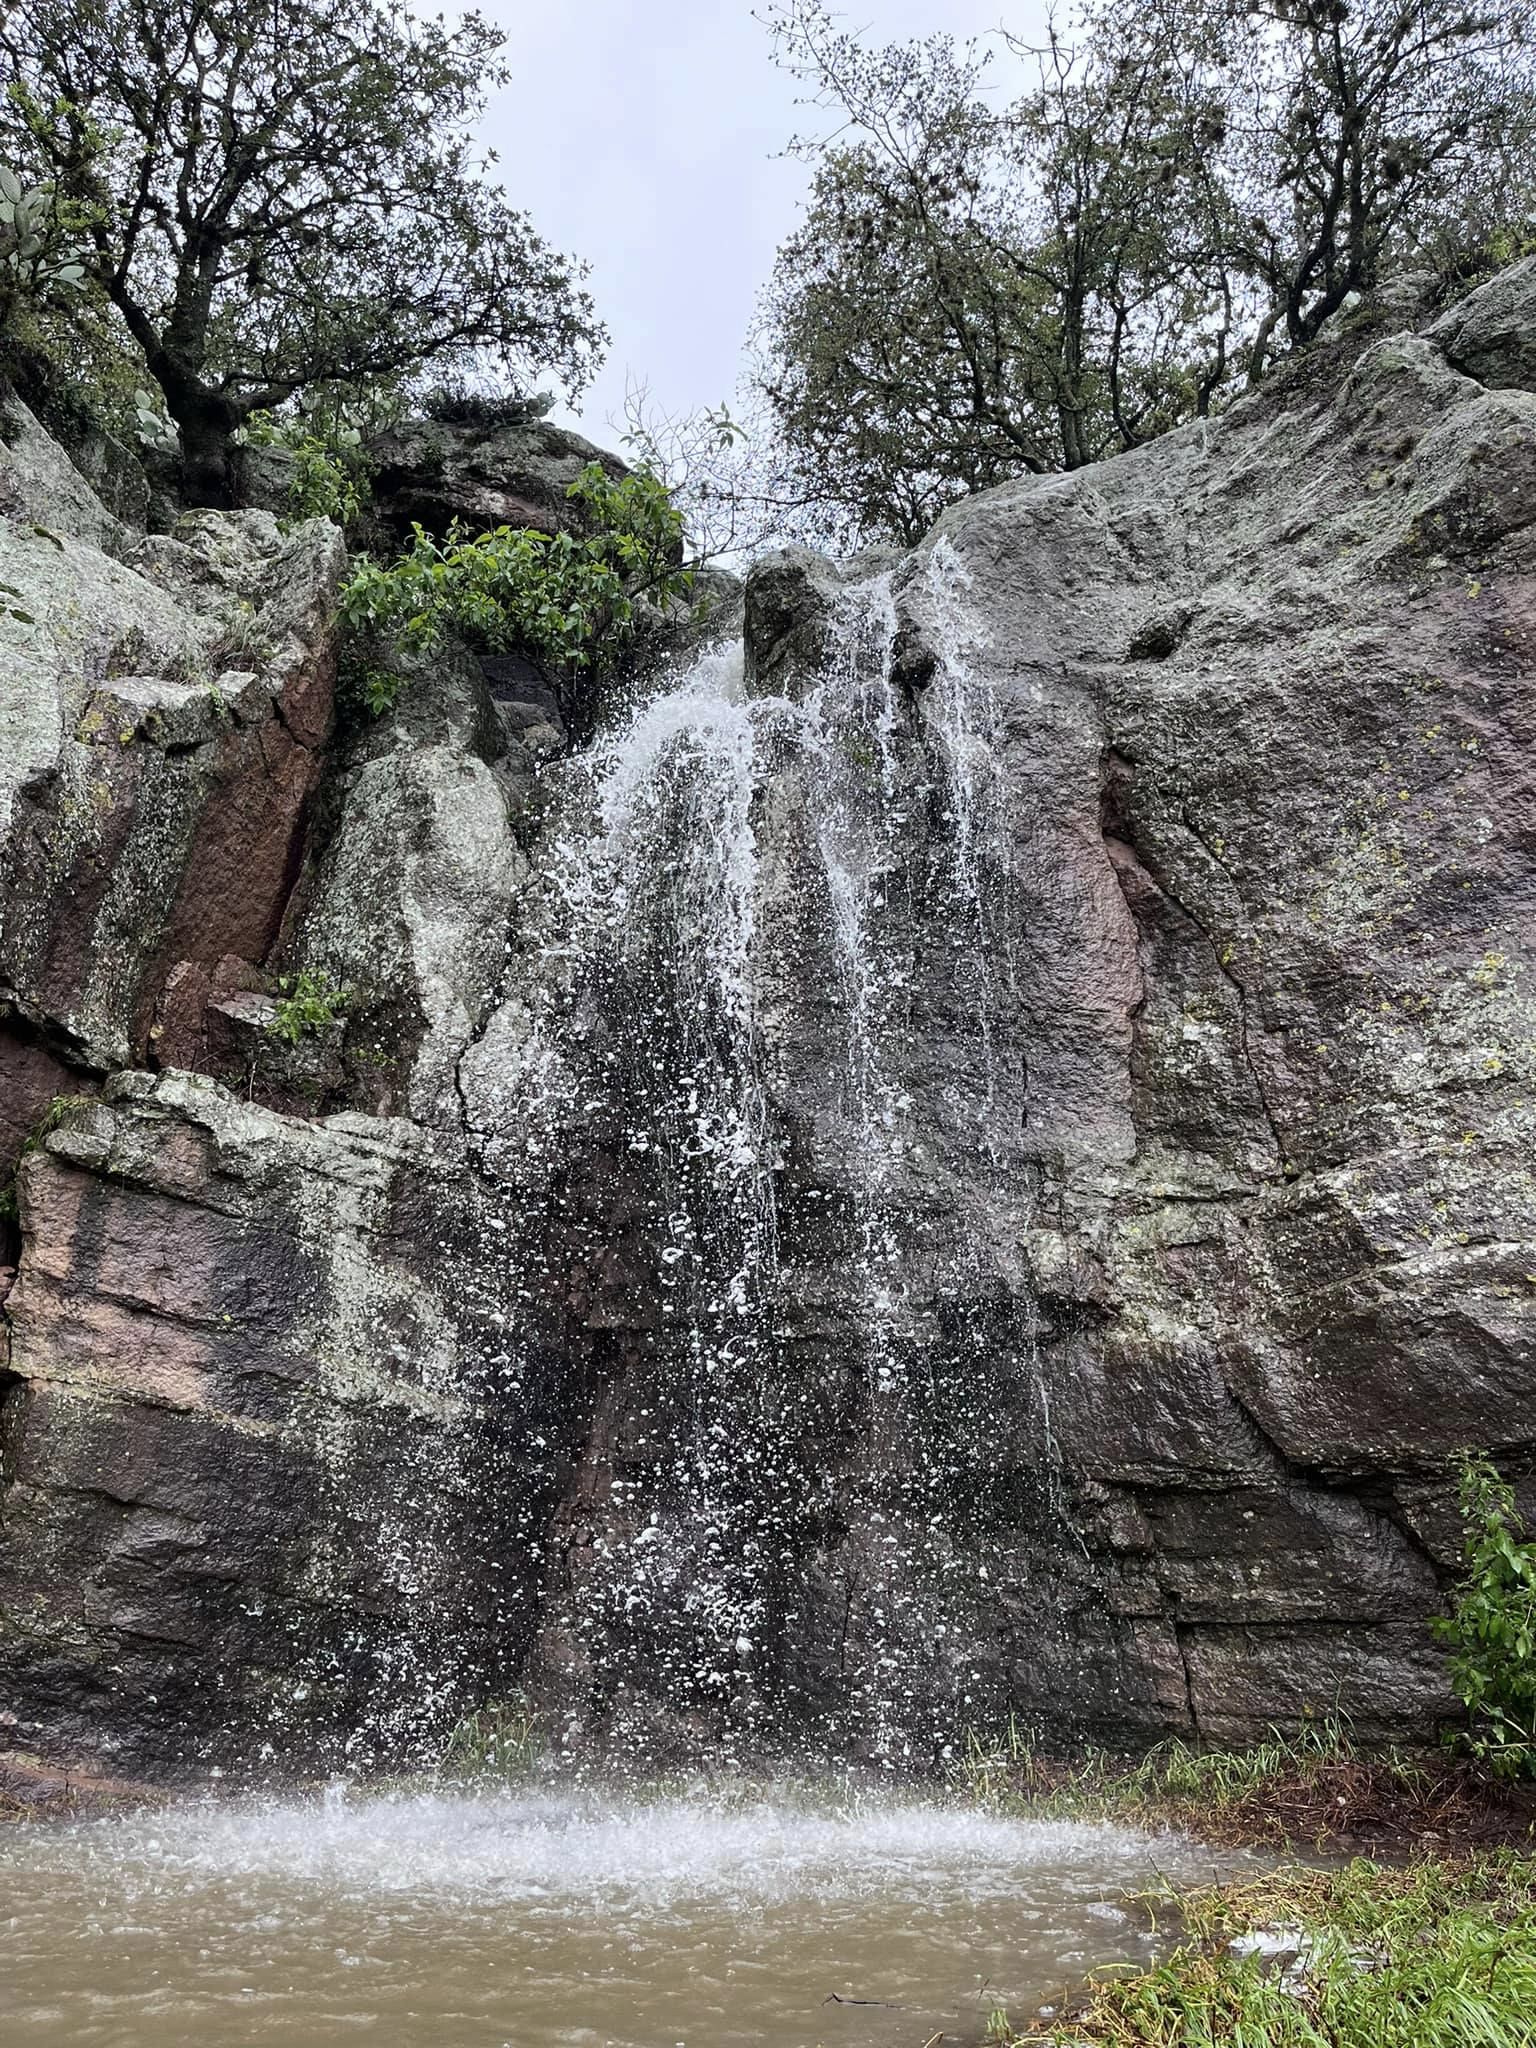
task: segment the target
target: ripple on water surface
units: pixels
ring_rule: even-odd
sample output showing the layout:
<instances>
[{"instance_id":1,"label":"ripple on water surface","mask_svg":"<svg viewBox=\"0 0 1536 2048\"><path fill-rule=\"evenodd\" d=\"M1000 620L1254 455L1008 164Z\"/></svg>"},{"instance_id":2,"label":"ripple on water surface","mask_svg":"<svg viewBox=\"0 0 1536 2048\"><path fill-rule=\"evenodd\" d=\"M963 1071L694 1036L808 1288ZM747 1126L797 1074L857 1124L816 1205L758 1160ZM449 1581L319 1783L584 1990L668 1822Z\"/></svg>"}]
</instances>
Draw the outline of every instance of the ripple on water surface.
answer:
<instances>
[{"instance_id":1,"label":"ripple on water surface","mask_svg":"<svg viewBox=\"0 0 1536 2048\"><path fill-rule=\"evenodd\" d=\"M5 2041L34 2048L319 2048L355 2040L396 2048L917 2048L941 2028L953 2043L979 2038L991 2002L1029 2011L1098 1962L1142 1953L1140 1934L1117 1905L1123 1891L1157 1874L1204 1875L1211 1860L1187 1843L1082 1824L1018 1821L954 1806L872 1797L706 1795L654 1800L586 1793L324 1797L311 1803L190 1804L123 1819L0 1835L0 2006Z\"/></svg>"}]
</instances>

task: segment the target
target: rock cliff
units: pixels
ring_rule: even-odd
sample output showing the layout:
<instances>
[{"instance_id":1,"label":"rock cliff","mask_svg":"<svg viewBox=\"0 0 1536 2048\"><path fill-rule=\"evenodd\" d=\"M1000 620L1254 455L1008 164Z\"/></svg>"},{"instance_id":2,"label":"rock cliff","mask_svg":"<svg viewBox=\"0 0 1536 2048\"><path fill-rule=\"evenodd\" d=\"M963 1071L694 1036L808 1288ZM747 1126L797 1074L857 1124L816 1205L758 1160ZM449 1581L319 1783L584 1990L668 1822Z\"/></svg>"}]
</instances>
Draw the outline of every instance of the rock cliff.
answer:
<instances>
[{"instance_id":1,"label":"rock cliff","mask_svg":"<svg viewBox=\"0 0 1536 2048\"><path fill-rule=\"evenodd\" d=\"M1448 1702L1427 1626L1455 1558L1454 1458L1472 1444L1526 1474L1535 1448L1532 949L1536 733L1536 262L1507 271L1425 331L1341 336L1216 418L1097 469L1025 481L957 506L911 557L839 567L790 551L749 579L744 667L725 651L655 678L576 750L536 676L445 653L379 723L334 715L337 538L327 526L203 513L151 538L124 528L14 402L0 449L0 1180L15 1172L0 1390L0 1703L18 1749L142 1770L411 1755L474 1705L526 1685L571 1746L827 1746L920 1759L1013 1709L1055 1728L1244 1735L1305 1711L1345 1710L1364 1732L1424 1732ZM271 1030L279 975L347 989L345 1011L292 1047ZM474 506L530 493L468 462Z\"/></svg>"}]
</instances>

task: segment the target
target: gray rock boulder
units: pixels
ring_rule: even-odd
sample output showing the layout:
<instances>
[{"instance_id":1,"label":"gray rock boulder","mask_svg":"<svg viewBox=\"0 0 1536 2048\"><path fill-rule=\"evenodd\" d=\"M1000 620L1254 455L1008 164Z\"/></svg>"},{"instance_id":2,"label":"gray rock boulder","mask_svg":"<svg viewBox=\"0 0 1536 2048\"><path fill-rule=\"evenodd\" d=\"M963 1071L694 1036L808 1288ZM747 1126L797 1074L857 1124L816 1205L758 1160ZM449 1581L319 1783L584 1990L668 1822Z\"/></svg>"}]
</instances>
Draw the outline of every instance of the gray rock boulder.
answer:
<instances>
[{"instance_id":1,"label":"gray rock boulder","mask_svg":"<svg viewBox=\"0 0 1536 2048\"><path fill-rule=\"evenodd\" d=\"M625 474L623 462L575 433L538 418L499 424L476 417L473 410L461 421L414 418L375 438L368 449L373 465L373 515L383 532L405 542L414 523L439 536L457 518L476 533L501 525L556 531L573 529L579 524L566 493L586 465L598 461L615 477Z\"/></svg>"},{"instance_id":2,"label":"gray rock boulder","mask_svg":"<svg viewBox=\"0 0 1536 2048\"><path fill-rule=\"evenodd\" d=\"M1536 337L1531 332L1530 315L1536 257L1527 257L1498 274L1486 285L1446 311L1427 330L1428 336L1455 367L1489 388L1536 390Z\"/></svg>"},{"instance_id":3,"label":"gray rock boulder","mask_svg":"<svg viewBox=\"0 0 1536 2048\"><path fill-rule=\"evenodd\" d=\"M1079 1595L1046 1689L1089 1719L1185 1720L1217 1739L1253 1734L1274 1716L1342 1708L1364 1729L1424 1728L1447 1697L1426 1625L1452 1558L1454 1461L1472 1443L1522 1474L1536 1451L1536 1192L1527 1169L1532 947L1528 675L1535 656L1536 399L1517 345L1536 328L1536 265L1517 266L1430 330L1308 360L1223 416L1096 469L1014 485L959 505L895 576L897 667L909 680L896 731L912 783L903 861L916 902L898 945L914 973L885 1081L910 1106L911 1150L882 1199L904 1287L903 1337L936 1357L946 1325L1012 1313L1015 1384L1039 1391L1037 1421L1004 1419L987 1462L1060 1473L1062 1523L1081 1539ZM835 968L807 966L805 798L787 790L764 816L776 889L759 913L786 948L765 1021L784 1118L805 1130L807 1182L847 1189L849 1144L816 988ZM1038 1619L1061 1567L1016 1555L970 1649L1000 1705L1038 1682ZM917 837L923 802L978 735L965 886L941 888L945 848ZM815 638L827 612L813 575L787 607L785 569L770 563L747 601L774 651ZM806 1275L806 1315L821 1319L837 1296L836 1267ZM969 962L955 929L969 915L988 936Z\"/></svg>"},{"instance_id":4,"label":"gray rock boulder","mask_svg":"<svg viewBox=\"0 0 1536 2048\"><path fill-rule=\"evenodd\" d=\"M133 539L98 507L72 469L62 483L40 455L30 473L51 478L60 502L94 540L36 517L37 491L0 523L0 833L0 998L98 1072L134 1060L154 1041L168 1058L194 1065L205 1000L226 958L260 964L275 943L302 853L310 806L331 724L335 663L330 623L345 554L336 529L315 521L285 536L267 514L189 515L172 534Z\"/></svg>"}]
</instances>

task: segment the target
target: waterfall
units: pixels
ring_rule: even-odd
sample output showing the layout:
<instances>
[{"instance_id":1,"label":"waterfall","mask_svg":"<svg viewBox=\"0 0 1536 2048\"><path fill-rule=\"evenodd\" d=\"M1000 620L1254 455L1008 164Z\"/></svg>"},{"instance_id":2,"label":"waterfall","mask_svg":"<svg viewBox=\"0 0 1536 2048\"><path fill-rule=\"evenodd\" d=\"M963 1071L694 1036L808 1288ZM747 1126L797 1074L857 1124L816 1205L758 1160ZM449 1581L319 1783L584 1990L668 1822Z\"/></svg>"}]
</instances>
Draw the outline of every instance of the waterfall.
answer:
<instances>
[{"instance_id":1,"label":"waterfall","mask_svg":"<svg viewBox=\"0 0 1536 2048\"><path fill-rule=\"evenodd\" d=\"M508 1185L515 1209L510 1232L526 1249L515 1292L526 1302L559 1288L558 1270L574 1253L596 1277L587 1319L618 1327L631 1408L608 1419L619 1455L599 1503L604 1535L587 1544L573 1527L567 1545L582 1550L580 1583L569 1586L570 1653L614 1696L655 1687L683 1706L729 1706L744 1730L758 1723L751 1659L769 1621L766 1589L780 1577L773 1498L792 1491L793 1476L780 1473L772 1326L776 1260L771 1124L755 1047L751 975L757 880L751 811L763 728L777 709L746 702L740 647L705 656L685 678L567 766L536 943L511 976L518 990L468 1067L485 1167ZM638 1248L613 1271L616 1211L624 1212Z\"/></svg>"},{"instance_id":2,"label":"waterfall","mask_svg":"<svg viewBox=\"0 0 1536 2048\"><path fill-rule=\"evenodd\" d=\"M573 1744L597 1722L642 1745L654 1716L707 1729L716 1752L749 1751L786 1719L885 1754L910 1746L912 1658L944 1667L945 1696L924 1739L950 1732L983 1687L945 1617L954 1587L989 1599L987 1564L957 1543L947 1505L1019 1345L963 1304L980 1252L934 1242L924 1219L933 1173L993 1173L1005 1149L995 1125L1021 1126L1021 1070L999 1048L1011 987L999 858L998 707L979 670L962 568L941 542L916 593L936 655L931 683L919 694L896 676L898 600L886 575L841 591L824 666L797 700L748 693L739 646L710 653L553 774L541 900L508 966L504 999L461 1073L479 1170L494 1195L472 1286L501 1303L495 1400L534 1421L555 1359L588 1398L563 1452L579 1466L548 1544L544 1611L532 1652L535 1685L569 1710ZM936 979L918 953L942 945L943 1026L957 1049L937 1138L913 1095L914 1050Z\"/></svg>"}]
</instances>

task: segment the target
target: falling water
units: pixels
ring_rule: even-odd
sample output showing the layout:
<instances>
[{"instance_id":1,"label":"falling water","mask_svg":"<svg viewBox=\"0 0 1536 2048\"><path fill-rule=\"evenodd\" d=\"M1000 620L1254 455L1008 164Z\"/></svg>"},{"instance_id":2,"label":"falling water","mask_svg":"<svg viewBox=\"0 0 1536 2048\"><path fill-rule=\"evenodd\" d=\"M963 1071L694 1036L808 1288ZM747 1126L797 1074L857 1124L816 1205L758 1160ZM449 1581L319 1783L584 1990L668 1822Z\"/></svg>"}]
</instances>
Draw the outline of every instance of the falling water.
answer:
<instances>
[{"instance_id":1,"label":"falling water","mask_svg":"<svg viewBox=\"0 0 1536 2048\"><path fill-rule=\"evenodd\" d=\"M910 1086L925 947L943 947L943 1024L958 1072L941 1083L945 1172L996 1174L1002 1123L1020 1128L1021 1069L1004 1054L1010 985L1000 840L998 704L980 674L962 567L941 543L913 595L934 649L933 680L919 693L897 676L898 602L887 575L842 591L824 665L797 701L747 692L740 647L713 652L556 773L541 898L507 971L505 999L461 1075L480 1167L495 1195L467 1285L504 1304L497 1400L536 1412L533 1384L553 1359L585 1361L591 1400L578 1480L539 1554L548 1584L531 1670L541 1696L562 1700L577 1744L599 1724L641 1750L652 1718L695 1728L718 1753L748 1753L787 1723L884 1755L911 1752L915 1656L946 1674L927 1714L930 1752L982 1701L944 1608L963 1581L969 1603L991 1599L986 1561L958 1549L943 1506L977 1452L967 1441L1005 1377L1029 1364L969 1298L998 1292L977 1245L936 1242L930 1219L934 1140ZM826 1558L853 1514L860 1560L852 1575ZM808 1681L785 1644L819 1639Z\"/></svg>"},{"instance_id":2,"label":"falling water","mask_svg":"<svg viewBox=\"0 0 1536 2048\"><path fill-rule=\"evenodd\" d=\"M458 1073L475 1165L441 1249L468 1352L420 1357L412 1400L455 1417L388 1504L377 1571L393 1620L358 1627L375 1703L344 1765L410 1753L424 1735L526 1682L561 1746L598 1770L362 1795L338 1783L318 1803L218 1802L0 1841L0 1877L13 1899L8 2020L39 2048L96 2038L168 2048L349 2035L539 2048L591 2037L629 2048L698 2041L762 2048L982 2037L992 2003L1025 2015L1099 1961L1149 1953L1115 1899L1154 1868L1194 1873L1196 1850L1107 1829L1018 1820L891 1788L887 1768L941 1758L964 1727L1012 1707L1022 1673L996 1647L1063 1535L1059 1477L1017 1251L1029 1217L1001 707L986 676L960 564L940 543L904 590L877 576L841 592L823 667L796 700L750 693L739 648L712 653L555 772L536 902L520 907L499 1005ZM804 1778L643 1782L649 1765L690 1756L754 1766L777 1750ZM373 1323L315 1334L331 1371L354 1371ZM357 1561L343 1542L314 1561L323 1597ZM902 672L902 617L919 619L931 665ZM1006 1445L1006 1511L975 1511ZM1050 1592L1027 1640L1033 1662L1048 1650ZM352 1299L381 1329L410 1303ZM316 1666L319 1688L357 1676Z\"/></svg>"},{"instance_id":3,"label":"falling water","mask_svg":"<svg viewBox=\"0 0 1536 2048\"><path fill-rule=\"evenodd\" d=\"M657 697L570 767L547 869L549 885L534 954L511 977L522 990L467 1067L485 1167L509 1188L518 1295L543 1299L573 1258L593 1276L586 1320L623 1324L633 1403L611 1422L631 1476L605 1480L602 1538L582 1544L581 1579L569 1588L569 1652L608 1701L657 1690L679 1708L731 1705L734 1723L748 1729L760 1719L751 1663L766 1630L788 1499L775 1401L792 1393L775 1369L773 1306L776 1260L771 1121L754 1047L751 971L757 884L751 816L760 721L773 712L745 701L739 648L706 656L676 689Z\"/></svg>"}]
</instances>

